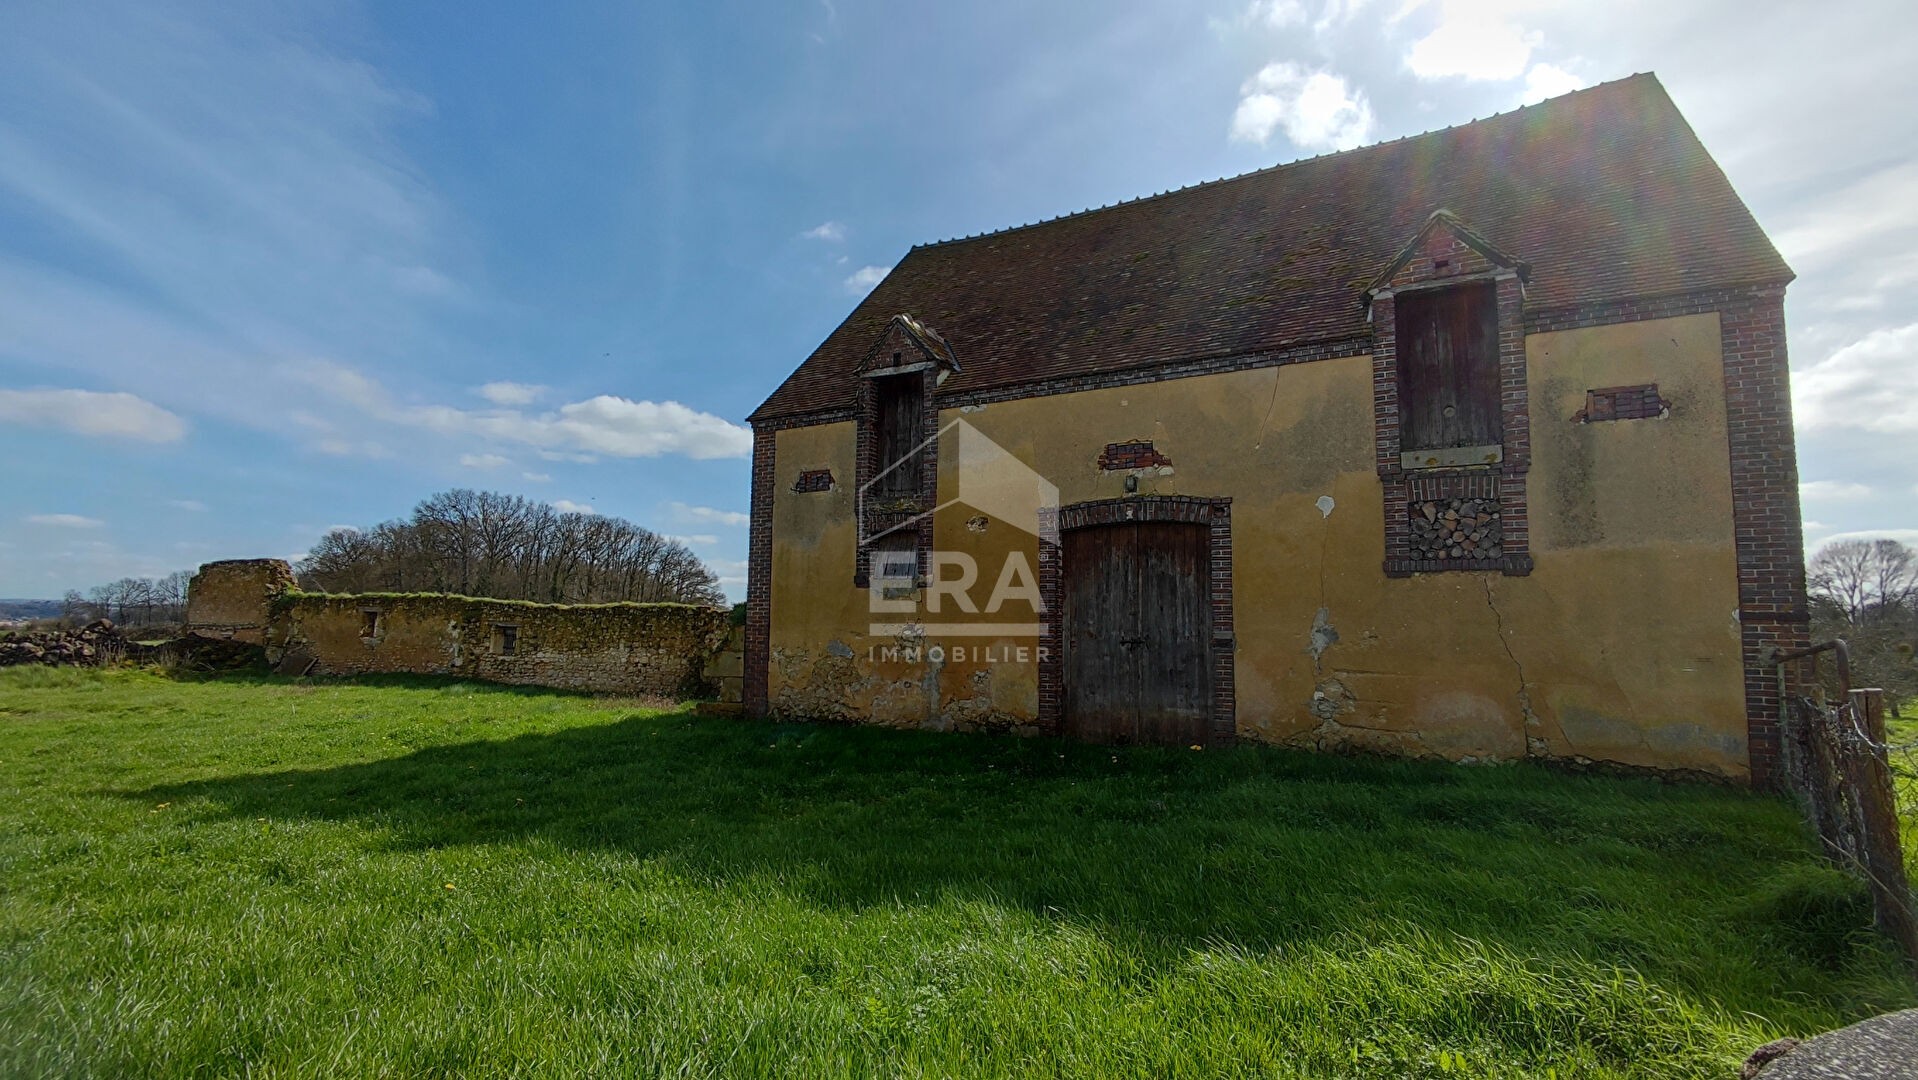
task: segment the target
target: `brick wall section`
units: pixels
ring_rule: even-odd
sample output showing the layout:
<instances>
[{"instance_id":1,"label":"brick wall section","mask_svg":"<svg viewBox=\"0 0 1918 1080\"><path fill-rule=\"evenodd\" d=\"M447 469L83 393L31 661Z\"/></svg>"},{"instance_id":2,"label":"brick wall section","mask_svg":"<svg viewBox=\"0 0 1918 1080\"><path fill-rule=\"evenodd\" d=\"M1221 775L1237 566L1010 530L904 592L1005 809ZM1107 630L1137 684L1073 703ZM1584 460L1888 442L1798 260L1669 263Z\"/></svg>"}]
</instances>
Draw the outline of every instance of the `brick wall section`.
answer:
<instances>
[{"instance_id":1,"label":"brick wall section","mask_svg":"<svg viewBox=\"0 0 1918 1080\"><path fill-rule=\"evenodd\" d=\"M1060 531L1130 522L1181 521L1209 526L1212 678L1212 714L1210 740L1216 746L1236 740L1235 647L1233 612L1233 557L1231 523L1231 499L1184 496L1136 496L1074 504L1060 509L1058 519ZM1059 547L1041 542L1039 581L1045 611L1042 644L1045 648L1039 674L1039 728L1050 733L1060 731L1063 721L1063 574Z\"/></svg>"},{"instance_id":2,"label":"brick wall section","mask_svg":"<svg viewBox=\"0 0 1918 1080\"><path fill-rule=\"evenodd\" d=\"M1129 442L1108 444L1101 453L1097 463L1102 471L1119 471L1173 466L1171 459L1158 452L1150 440L1138 440Z\"/></svg>"},{"instance_id":3,"label":"brick wall section","mask_svg":"<svg viewBox=\"0 0 1918 1080\"><path fill-rule=\"evenodd\" d=\"M744 644L743 707L747 716L760 717L768 714L769 655L771 622L772 526L775 479L775 440L780 424L759 423L754 425L749 516L747 615Z\"/></svg>"},{"instance_id":4,"label":"brick wall section","mask_svg":"<svg viewBox=\"0 0 1918 1080\"><path fill-rule=\"evenodd\" d=\"M216 561L202 565L190 582L185 618L187 632L203 637L241 641L258 645L265 644L274 601L293 587L294 581L289 563L278 559Z\"/></svg>"},{"instance_id":5,"label":"brick wall section","mask_svg":"<svg viewBox=\"0 0 1918 1080\"><path fill-rule=\"evenodd\" d=\"M465 597L411 594L311 595L293 593L276 601L268 654L312 661L311 674L395 673L447 674L494 682L598 692L682 696L702 689L703 673L728 636L726 611L680 604L545 605ZM495 626L515 627L515 646L510 656L492 649ZM369 612L377 612L377 635L364 636Z\"/></svg>"},{"instance_id":6,"label":"brick wall section","mask_svg":"<svg viewBox=\"0 0 1918 1080\"><path fill-rule=\"evenodd\" d=\"M803 470L790 489L795 493L822 493L831 491L836 485L830 469Z\"/></svg>"},{"instance_id":7,"label":"brick wall section","mask_svg":"<svg viewBox=\"0 0 1918 1080\"><path fill-rule=\"evenodd\" d=\"M1744 304L1721 309L1721 336L1725 374L1751 773L1754 786L1774 786L1779 778L1781 700L1774 658L1778 652L1804 647L1809 635L1800 505L1783 310L1783 288L1757 292Z\"/></svg>"},{"instance_id":8,"label":"brick wall section","mask_svg":"<svg viewBox=\"0 0 1918 1080\"><path fill-rule=\"evenodd\" d=\"M1665 415L1671 404L1659 395L1657 384L1641 384L1587 390L1587 406L1574 416L1573 420L1584 423L1655 418Z\"/></svg>"}]
</instances>

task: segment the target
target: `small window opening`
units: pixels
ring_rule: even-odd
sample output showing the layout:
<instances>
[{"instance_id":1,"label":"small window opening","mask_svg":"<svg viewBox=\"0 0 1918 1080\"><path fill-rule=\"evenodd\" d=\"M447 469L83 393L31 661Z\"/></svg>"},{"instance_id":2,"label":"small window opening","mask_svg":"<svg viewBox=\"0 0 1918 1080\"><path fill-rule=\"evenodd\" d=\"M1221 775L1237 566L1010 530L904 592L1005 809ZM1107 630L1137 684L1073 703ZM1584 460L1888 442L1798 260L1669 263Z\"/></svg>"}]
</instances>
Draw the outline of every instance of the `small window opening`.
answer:
<instances>
[{"instance_id":1,"label":"small window opening","mask_svg":"<svg viewBox=\"0 0 1918 1080\"><path fill-rule=\"evenodd\" d=\"M919 492L925 407L924 382L917 373L882 377L874 379L878 410L876 438L878 453L875 492L884 498L911 498Z\"/></svg>"},{"instance_id":2,"label":"small window opening","mask_svg":"<svg viewBox=\"0 0 1918 1080\"><path fill-rule=\"evenodd\" d=\"M1474 285L1400 293L1395 311L1402 450L1409 451L1498 446L1502 441L1496 292L1492 284Z\"/></svg>"},{"instance_id":3,"label":"small window opening","mask_svg":"<svg viewBox=\"0 0 1918 1080\"><path fill-rule=\"evenodd\" d=\"M516 655L518 631L518 626L509 624L495 624L492 629L491 651L496 655L505 656Z\"/></svg>"},{"instance_id":4,"label":"small window opening","mask_svg":"<svg viewBox=\"0 0 1918 1080\"><path fill-rule=\"evenodd\" d=\"M361 613L361 623L360 638L375 638L381 636L382 624L381 612L376 609L363 609Z\"/></svg>"},{"instance_id":5,"label":"small window opening","mask_svg":"<svg viewBox=\"0 0 1918 1080\"><path fill-rule=\"evenodd\" d=\"M884 600L914 599L918 585L918 547L916 534L902 530L877 539L870 546L870 587L879 591Z\"/></svg>"}]
</instances>

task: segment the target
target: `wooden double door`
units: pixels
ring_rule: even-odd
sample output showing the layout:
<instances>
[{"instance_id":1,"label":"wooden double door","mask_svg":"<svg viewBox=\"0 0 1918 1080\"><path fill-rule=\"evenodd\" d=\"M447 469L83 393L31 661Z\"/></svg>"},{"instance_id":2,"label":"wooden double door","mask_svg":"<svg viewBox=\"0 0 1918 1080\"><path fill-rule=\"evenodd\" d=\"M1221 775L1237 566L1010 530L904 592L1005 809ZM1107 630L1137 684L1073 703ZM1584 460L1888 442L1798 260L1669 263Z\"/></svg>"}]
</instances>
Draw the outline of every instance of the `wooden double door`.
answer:
<instances>
[{"instance_id":1,"label":"wooden double door","mask_svg":"<svg viewBox=\"0 0 1918 1080\"><path fill-rule=\"evenodd\" d=\"M1205 744L1208 740L1212 710L1210 646L1210 529L1203 524L1155 521L1085 527L1062 534L1064 726L1067 733L1090 741L1122 743Z\"/></svg>"}]
</instances>

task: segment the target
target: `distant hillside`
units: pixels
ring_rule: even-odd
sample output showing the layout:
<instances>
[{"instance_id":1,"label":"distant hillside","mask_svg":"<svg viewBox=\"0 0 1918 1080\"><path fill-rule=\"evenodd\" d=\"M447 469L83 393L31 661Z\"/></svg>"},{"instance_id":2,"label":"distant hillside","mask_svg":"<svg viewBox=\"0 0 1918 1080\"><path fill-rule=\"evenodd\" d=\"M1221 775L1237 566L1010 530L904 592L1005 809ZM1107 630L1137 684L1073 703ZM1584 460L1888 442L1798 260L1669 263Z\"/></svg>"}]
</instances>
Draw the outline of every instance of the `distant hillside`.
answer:
<instances>
[{"instance_id":1,"label":"distant hillside","mask_svg":"<svg viewBox=\"0 0 1918 1080\"><path fill-rule=\"evenodd\" d=\"M62 611L62 602L58 600L28 599L10 599L0 598L0 620L16 620L49 618L58 617Z\"/></svg>"}]
</instances>

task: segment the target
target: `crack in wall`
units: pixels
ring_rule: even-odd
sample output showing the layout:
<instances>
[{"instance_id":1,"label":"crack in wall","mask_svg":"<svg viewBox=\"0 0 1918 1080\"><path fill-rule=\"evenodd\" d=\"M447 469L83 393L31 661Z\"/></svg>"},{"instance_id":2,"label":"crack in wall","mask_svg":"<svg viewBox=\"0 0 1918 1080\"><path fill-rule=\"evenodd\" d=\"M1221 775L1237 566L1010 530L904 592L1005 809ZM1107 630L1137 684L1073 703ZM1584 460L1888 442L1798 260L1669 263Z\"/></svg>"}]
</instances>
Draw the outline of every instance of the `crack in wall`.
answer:
<instances>
[{"instance_id":1,"label":"crack in wall","mask_svg":"<svg viewBox=\"0 0 1918 1080\"><path fill-rule=\"evenodd\" d=\"M1507 638L1502 614L1496 606L1491 579L1487 576L1483 581L1488 609L1494 617L1496 632L1502 647L1513 665L1519 681L1517 698L1528 729L1542 728L1542 722L1534 711L1529 690L1529 683L1522 664L1511 647ZM1529 734L1526 738L1527 754L1542 755L1545 748L1541 739Z\"/></svg>"}]
</instances>

